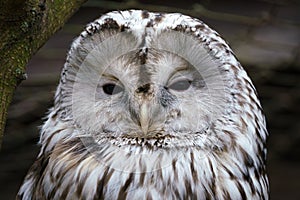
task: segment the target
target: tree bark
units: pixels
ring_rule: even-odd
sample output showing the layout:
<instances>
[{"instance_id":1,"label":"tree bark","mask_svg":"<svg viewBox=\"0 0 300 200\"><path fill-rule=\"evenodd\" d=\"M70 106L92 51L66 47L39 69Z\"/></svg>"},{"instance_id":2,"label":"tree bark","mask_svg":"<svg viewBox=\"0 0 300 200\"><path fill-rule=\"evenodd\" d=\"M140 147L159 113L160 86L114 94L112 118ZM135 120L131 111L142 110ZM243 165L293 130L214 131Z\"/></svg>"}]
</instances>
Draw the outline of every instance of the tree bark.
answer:
<instances>
[{"instance_id":1,"label":"tree bark","mask_svg":"<svg viewBox=\"0 0 300 200\"><path fill-rule=\"evenodd\" d=\"M26 65L35 52L48 40L51 35L61 28L66 21L86 0L14 0L1 0L0 5L0 84L0 149L4 131L7 114L7 110L11 101L15 89L20 82L26 78L26 72L25 74Z\"/></svg>"}]
</instances>

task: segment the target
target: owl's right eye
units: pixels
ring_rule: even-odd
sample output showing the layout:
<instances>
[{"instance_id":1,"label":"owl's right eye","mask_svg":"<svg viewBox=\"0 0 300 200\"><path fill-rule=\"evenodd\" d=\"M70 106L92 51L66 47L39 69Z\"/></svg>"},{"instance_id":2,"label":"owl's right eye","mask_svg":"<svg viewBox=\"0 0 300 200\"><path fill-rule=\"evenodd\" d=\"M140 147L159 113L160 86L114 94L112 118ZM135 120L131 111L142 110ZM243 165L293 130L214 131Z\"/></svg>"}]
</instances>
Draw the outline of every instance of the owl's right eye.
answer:
<instances>
[{"instance_id":1,"label":"owl's right eye","mask_svg":"<svg viewBox=\"0 0 300 200\"><path fill-rule=\"evenodd\" d=\"M108 94L109 95L114 95L119 93L123 91L124 89L120 86L113 83L110 83L106 84L102 86L104 93Z\"/></svg>"}]
</instances>

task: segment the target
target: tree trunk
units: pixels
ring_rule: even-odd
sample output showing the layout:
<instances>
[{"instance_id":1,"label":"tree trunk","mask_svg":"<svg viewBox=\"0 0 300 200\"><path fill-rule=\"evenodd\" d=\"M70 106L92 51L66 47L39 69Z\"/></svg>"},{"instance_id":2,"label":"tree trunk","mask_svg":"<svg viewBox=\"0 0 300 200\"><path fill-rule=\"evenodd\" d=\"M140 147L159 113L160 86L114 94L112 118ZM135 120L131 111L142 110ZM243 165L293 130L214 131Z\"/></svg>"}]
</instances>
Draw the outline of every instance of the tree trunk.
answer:
<instances>
[{"instance_id":1,"label":"tree trunk","mask_svg":"<svg viewBox=\"0 0 300 200\"><path fill-rule=\"evenodd\" d=\"M12 99L13 94L16 87L22 80L26 79L26 72L25 74L26 65L35 52L59 29L61 28L66 21L86 0L65 0L63 1L57 0L2 0L0 2L0 84L0 148L4 131L8 107Z\"/></svg>"}]
</instances>

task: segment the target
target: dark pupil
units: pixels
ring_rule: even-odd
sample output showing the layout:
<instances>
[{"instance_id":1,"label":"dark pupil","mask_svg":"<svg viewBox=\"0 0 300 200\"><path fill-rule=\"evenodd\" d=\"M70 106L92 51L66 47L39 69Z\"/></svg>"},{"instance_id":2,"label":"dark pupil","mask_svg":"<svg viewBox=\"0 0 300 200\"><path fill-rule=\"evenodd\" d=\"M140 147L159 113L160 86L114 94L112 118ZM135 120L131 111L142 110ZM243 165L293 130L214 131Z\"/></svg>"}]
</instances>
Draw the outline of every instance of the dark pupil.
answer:
<instances>
[{"instance_id":1,"label":"dark pupil","mask_svg":"<svg viewBox=\"0 0 300 200\"><path fill-rule=\"evenodd\" d=\"M174 90L181 91L186 90L190 87L191 83L191 81L189 80L182 80L177 82L176 82L169 86L169 88Z\"/></svg>"},{"instance_id":2,"label":"dark pupil","mask_svg":"<svg viewBox=\"0 0 300 200\"><path fill-rule=\"evenodd\" d=\"M109 95L113 95L119 93L123 91L123 88L115 84L109 83L110 84L106 84L102 86L103 88L104 93L108 94Z\"/></svg>"}]
</instances>

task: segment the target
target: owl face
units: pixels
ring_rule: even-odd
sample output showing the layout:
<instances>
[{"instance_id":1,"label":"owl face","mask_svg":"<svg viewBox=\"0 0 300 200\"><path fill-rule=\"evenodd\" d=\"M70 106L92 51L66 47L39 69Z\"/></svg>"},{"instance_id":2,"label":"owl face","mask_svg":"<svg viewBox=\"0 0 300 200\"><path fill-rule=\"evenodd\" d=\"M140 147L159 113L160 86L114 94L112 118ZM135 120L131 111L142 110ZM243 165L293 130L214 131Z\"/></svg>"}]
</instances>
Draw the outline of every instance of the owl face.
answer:
<instances>
[{"instance_id":1,"label":"owl face","mask_svg":"<svg viewBox=\"0 0 300 200\"><path fill-rule=\"evenodd\" d=\"M201 52L193 56L202 56L196 65L192 62L193 57L184 58L180 53L169 51L165 49L155 47L155 43L145 48L137 48L108 59L104 62L105 58L112 57L106 53L100 55L104 48L100 43L78 57L84 57L76 74L75 81L73 85L72 108L75 124L82 128L81 132L92 134L97 141L110 142L125 140L125 145L130 144L137 140L149 141L171 139L162 146L169 147L176 146L184 140L188 146L195 143L196 134L203 141L208 136L202 133L213 123L216 113L220 112L224 98L222 82L215 81L221 78L219 71L213 72L213 66L219 66L218 61L209 56L203 56ZM121 41L127 37L127 43L135 41L131 39L129 35L117 35ZM117 37L109 38L103 42L115 42ZM178 40L184 40L175 32L171 37L179 37ZM158 36L156 40L166 40ZM83 43L83 49L89 49ZM108 43L104 46L113 46ZM173 45L177 45L173 40Z\"/></svg>"},{"instance_id":2,"label":"owl face","mask_svg":"<svg viewBox=\"0 0 300 200\"><path fill-rule=\"evenodd\" d=\"M73 44L63 71L55 105L64 111L59 114L62 120L71 121L80 136L92 136L97 143L111 143L118 146L141 146L135 141L142 141L142 145L146 143L157 144L157 141L163 141L161 146L166 148L194 146L210 150L231 144L234 137L223 132L217 134L215 129L223 129L215 123L223 124L224 117L233 111L234 101L232 89L235 79L229 67L239 65L226 43L214 32L201 22L187 16L183 16L182 21L178 21L175 15L170 14L163 19L152 12L148 17L142 15L140 20L132 20L139 17L133 15L127 16L112 12L90 25Z\"/></svg>"},{"instance_id":3,"label":"owl face","mask_svg":"<svg viewBox=\"0 0 300 200\"><path fill-rule=\"evenodd\" d=\"M166 52L151 52L151 48L146 55L151 58L144 62L134 54L127 54L119 58L106 68L100 76L95 95L95 109L98 114L96 117L99 122L99 126L95 127L95 131L100 130L117 136L126 135L149 138L155 137L159 134L167 135L186 134L203 129L207 122L208 112L204 105L210 101L208 88L200 74L190 63L176 55ZM109 121L103 122L102 117L102 113L106 113L110 116ZM198 106L194 106L196 101ZM190 112L193 108L195 112Z\"/></svg>"}]
</instances>

